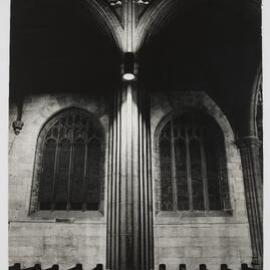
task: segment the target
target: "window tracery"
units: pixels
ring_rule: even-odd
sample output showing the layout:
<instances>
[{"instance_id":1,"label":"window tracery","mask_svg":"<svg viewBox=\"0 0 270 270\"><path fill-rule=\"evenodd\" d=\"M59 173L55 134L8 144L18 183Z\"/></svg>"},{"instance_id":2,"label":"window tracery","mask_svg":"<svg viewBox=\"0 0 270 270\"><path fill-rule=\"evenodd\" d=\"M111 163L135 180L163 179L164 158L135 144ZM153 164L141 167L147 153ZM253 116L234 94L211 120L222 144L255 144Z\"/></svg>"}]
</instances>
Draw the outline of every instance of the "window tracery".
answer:
<instances>
[{"instance_id":1,"label":"window tracery","mask_svg":"<svg viewBox=\"0 0 270 270\"><path fill-rule=\"evenodd\" d=\"M103 152L104 137L102 129L98 121L90 114L82 110L73 108L60 113L48 122L42 130L40 136L40 146L39 144L40 160L37 161L40 165L38 176L38 210L98 210L100 202L101 180L103 176L104 150Z\"/></svg>"},{"instance_id":2,"label":"window tracery","mask_svg":"<svg viewBox=\"0 0 270 270\"><path fill-rule=\"evenodd\" d=\"M186 113L181 116L176 116L172 117L162 130L159 139L160 164L161 176L161 211L187 211L221 210L230 209L229 195L227 179L227 174L226 161L223 136L220 129L210 117L197 113Z\"/></svg>"}]
</instances>

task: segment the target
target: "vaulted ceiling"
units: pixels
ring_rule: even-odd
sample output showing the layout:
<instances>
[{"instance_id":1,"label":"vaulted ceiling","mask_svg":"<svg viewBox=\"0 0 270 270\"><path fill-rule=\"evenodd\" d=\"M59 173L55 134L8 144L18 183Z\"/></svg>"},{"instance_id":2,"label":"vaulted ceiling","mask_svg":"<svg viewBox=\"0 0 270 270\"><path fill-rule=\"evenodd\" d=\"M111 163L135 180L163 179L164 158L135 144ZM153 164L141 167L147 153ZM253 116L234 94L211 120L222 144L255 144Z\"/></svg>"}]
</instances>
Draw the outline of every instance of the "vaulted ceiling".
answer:
<instances>
[{"instance_id":1,"label":"vaulted ceiling","mask_svg":"<svg viewBox=\"0 0 270 270\"><path fill-rule=\"evenodd\" d=\"M119 77L120 67L120 53L117 47L90 14L84 0L24 0L16 1L12 1L11 20L10 78L10 85L11 93L32 92L30 93L81 92L99 92L104 89L108 90L113 88Z\"/></svg>"},{"instance_id":2,"label":"vaulted ceiling","mask_svg":"<svg viewBox=\"0 0 270 270\"><path fill-rule=\"evenodd\" d=\"M147 30L138 54L140 84L146 92L183 90L188 91L206 91L218 104L228 116L234 127L240 127L250 108L250 100L254 78L261 61L261 23L259 3L251 0L241 0L237 1L225 0L153 0L140 2L137 21L145 15L145 20L155 15L155 9L159 11ZM120 84L120 74L121 52L112 30L116 24L110 27L101 21L106 13L117 18L121 17L121 1L93 0L13 0L11 7L10 80L10 98L28 93L56 93L63 92L86 93L112 93ZM100 4L104 13L93 12L93 7L89 3ZM246 124L241 130L247 129Z\"/></svg>"},{"instance_id":3,"label":"vaulted ceiling","mask_svg":"<svg viewBox=\"0 0 270 270\"><path fill-rule=\"evenodd\" d=\"M233 126L244 130L248 128L246 119L249 113L254 80L261 61L261 19L259 13L253 13L240 4L229 5L229 1L221 1L204 0L187 2L184 4L179 2L179 6L172 20L147 40L140 53L141 79L146 89L153 91L206 91L218 104L230 119Z\"/></svg>"}]
</instances>

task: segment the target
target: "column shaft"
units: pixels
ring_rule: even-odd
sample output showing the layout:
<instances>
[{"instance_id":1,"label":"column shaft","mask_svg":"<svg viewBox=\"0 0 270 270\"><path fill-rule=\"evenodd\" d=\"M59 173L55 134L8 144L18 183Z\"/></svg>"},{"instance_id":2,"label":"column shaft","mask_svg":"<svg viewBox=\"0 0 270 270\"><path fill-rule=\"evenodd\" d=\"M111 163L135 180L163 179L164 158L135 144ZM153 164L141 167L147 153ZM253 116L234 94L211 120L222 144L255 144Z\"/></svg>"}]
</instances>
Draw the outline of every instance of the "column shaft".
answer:
<instances>
[{"instance_id":1,"label":"column shaft","mask_svg":"<svg viewBox=\"0 0 270 270\"><path fill-rule=\"evenodd\" d=\"M148 270L153 268L153 261L152 202L152 192L150 160L151 160L150 151L149 115L141 96L139 92L134 84L126 84L122 90L116 94L115 111L111 123L109 145L110 149L109 154L110 160L109 164L108 199L108 218L107 241L107 268L114 270L127 270L131 269L142 270Z\"/></svg>"},{"instance_id":2,"label":"column shaft","mask_svg":"<svg viewBox=\"0 0 270 270\"><path fill-rule=\"evenodd\" d=\"M244 137L239 143L241 155L243 171L245 189L247 209L250 228L251 241L253 256L253 266L259 269L262 269L263 247L263 187L261 171L259 160L259 154L260 144L259 140L255 137Z\"/></svg>"}]
</instances>

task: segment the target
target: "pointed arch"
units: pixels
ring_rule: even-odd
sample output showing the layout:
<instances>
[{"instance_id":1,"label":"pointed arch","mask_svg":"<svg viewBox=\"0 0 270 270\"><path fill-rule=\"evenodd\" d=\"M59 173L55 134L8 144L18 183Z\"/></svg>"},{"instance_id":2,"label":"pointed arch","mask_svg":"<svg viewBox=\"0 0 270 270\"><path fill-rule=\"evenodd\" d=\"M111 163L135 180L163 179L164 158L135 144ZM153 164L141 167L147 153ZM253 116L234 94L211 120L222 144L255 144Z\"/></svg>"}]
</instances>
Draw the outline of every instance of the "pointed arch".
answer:
<instances>
[{"instance_id":1,"label":"pointed arch","mask_svg":"<svg viewBox=\"0 0 270 270\"><path fill-rule=\"evenodd\" d=\"M255 76L253 86L251 90L252 92L251 94L249 120L249 136L253 136L257 137L258 136L257 131L257 125L256 121L257 111L258 97L262 83L262 67L261 62L258 67L257 72Z\"/></svg>"},{"instance_id":2,"label":"pointed arch","mask_svg":"<svg viewBox=\"0 0 270 270\"><path fill-rule=\"evenodd\" d=\"M147 42L162 29L164 29L177 15L180 9L191 9L202 4L206 4L209 5L209 1L205 0L165 0L154 0L151 4L146 10L139 21L137 26L136 37L136 51L139 51L145 42ZM233 1L220 0L218 3L224 9L233 10L237 11L245 12L248 18L260 18L261 10L261 5L260 1L247 1L243 4L242 2L237 4ZM215 1L211 1L214 3Z\"/></svg>"},{"instance_id":3,"label":"pointed arch","mask_svg":"<svg viewBox=\"0 0 270 270\"><path fill-rule=\"evenodd\" d=\"M110 7L101 1L93 0L84 0L88 9L88 12L91 13L96 20L100 27L109 38L115 43L117 47L121 50L123 49L123 28L120 22L117 17L110 8Z\"/></svg>"},{"instance_id":4,"label":"pointed arch","mask_svg":"<svg viewBox=\"0 0 270 270\"><path fill-rule=\"evenodd\" d=\"M39 133L37 141L35 163L30 208L30 214L40 210L90 210L95 211L100 210L101 205L103 178L103 171L105 155L105 146L104 148L105 136L104 131L100 123L96 117L90 113L82 109L74 107L62 110L51 117L46 122Z\"/></svg>"},{"instance_id":5,"label":"pointed arch","mask_svg":"<svg viewBox=\"0 0 270 270\"><path fill-rule=\"evenodd\" d=\"M155 0L151 5L144 13L141 18L137 26L135 39L137 40L135 51L138 51L146 40L148 38L155 33L162 27L162 28L168 24L168 22L172 20L177 10L176 7L179 3L179 0Z\"/></svg>"},{"instance_id":6,"label":"pointed arch","mask_svg":"<svg viewBox=\"0 0 270 270\"><path fill-rule=\"evenodd\" d=\"M233 198L238 195L234 191L240 187L243 188L243 177L241 169L241 161L240 154L235 142L235 136L230 123L226 116L214 101L204 92L184 91L182 92L174 92L166 96L162 94L158 95L155 100L153 100L151 115L156 115L151 120L152 145L154 154L153 165L153 171L156 171L156 190L157 198L160 197L160 179L161 175L160 172L158 139L164 126L168 123L174 113L183 114L184 112L196 109L207 115L211 116L219 127L223 135L225 148L224 158L226 159L226 166L229 190L227 194L230 194L230 198L225 199L230 203L231 210L227 212L232 211L233 216L237 216L240 212L245 211L245 199L243 194L241 194L241 201L236 202ZM155 204L157 211L161 208L160 201L161 200L157 199Z\"/></svg>"},{"instance_id":7,"label":"pointed arch","mask_svg":"<svg viewBox=\"0 0 270 270\"><path fill-rule=\"evenodd\" d=\"M223 210L227 211L231 209L229 196L225 150L224 137L221 129L214 119L200 110L192 108L187 108L181 113L173 112L162 126L160 133L157 140L159 152L161 179L161 211L204 210Z\"/></svg>"}]
</instances>

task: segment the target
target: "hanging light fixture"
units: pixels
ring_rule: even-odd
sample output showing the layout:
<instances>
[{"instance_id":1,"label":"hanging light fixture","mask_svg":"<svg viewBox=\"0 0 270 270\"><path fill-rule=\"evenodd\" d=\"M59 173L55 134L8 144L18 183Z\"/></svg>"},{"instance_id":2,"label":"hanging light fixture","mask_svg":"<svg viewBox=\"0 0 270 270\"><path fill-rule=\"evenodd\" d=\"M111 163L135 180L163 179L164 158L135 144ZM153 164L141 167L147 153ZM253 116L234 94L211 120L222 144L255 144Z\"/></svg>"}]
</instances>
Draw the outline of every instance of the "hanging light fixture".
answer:
<instances>
[{"instance_id":1,"label":"hanging light fixture","mask_svg":"<svg viewBox=\"0 0 270 270\"><path fill-rule=\"evenodd\" d=\"M134 53L130 52L126 52L128 53L124 53L123 66L123 68L122 77L124 81L132 81L136 79L135 72L135 60Z\"/></svg>"}]
</instances>

